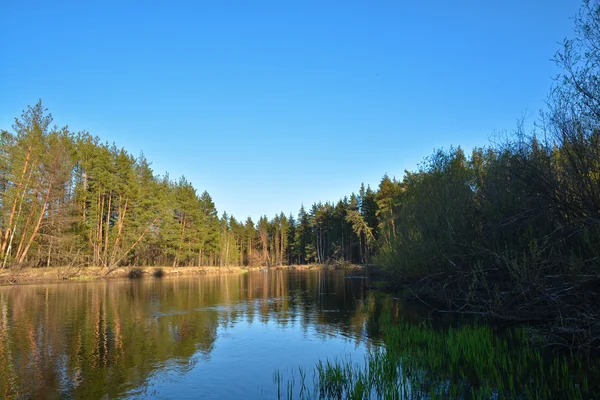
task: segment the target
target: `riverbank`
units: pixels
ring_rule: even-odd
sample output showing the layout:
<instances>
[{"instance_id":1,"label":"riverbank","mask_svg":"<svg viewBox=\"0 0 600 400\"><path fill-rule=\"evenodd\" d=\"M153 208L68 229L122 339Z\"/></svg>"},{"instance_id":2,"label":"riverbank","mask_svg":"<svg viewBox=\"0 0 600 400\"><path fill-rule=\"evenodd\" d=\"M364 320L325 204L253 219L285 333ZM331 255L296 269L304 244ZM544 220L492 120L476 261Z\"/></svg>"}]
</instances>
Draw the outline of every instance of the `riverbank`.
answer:
<instances>
[{"instance_id":1,"label":"riverbank","mask_svg":"<svg viewBox=\"0 0 600 400\"><path fill-rule=\"evenodd\" d=\"M53 267L10 269L0 270L0 285L7 285L83 281L104 279L127 278L159 277L216 274L246 273L244 272L265 270L267 267L255 266L187 266L185 267L121 267L109 272L105 267ZM303 270L326 269L363 269L360 265L309 264L307 265L273 266L269 270Z\"/></svg>"},{"instance_id":2,"label":"riverbank","mask_svg":"<svg viewBox=\"0 0 600 400\"><path fill-rule=\"evenodd\" d=\"M600 307L598 307L598 294L600 294L600 274L547 275L534 281L516 281L509 277L498 277L491 274L482 274L476 277L479 281L458 271L433 273L425 276L407 276L401 280L397 276L382 268L374 268L369 271L372 289L393 293L399 298L410 301L418 301L439 314L452 314L475 318L505 326L518 326L529 332L529 340L537 345L569 350L588 351L600 354Z\"/></svg>"}]
</instances>

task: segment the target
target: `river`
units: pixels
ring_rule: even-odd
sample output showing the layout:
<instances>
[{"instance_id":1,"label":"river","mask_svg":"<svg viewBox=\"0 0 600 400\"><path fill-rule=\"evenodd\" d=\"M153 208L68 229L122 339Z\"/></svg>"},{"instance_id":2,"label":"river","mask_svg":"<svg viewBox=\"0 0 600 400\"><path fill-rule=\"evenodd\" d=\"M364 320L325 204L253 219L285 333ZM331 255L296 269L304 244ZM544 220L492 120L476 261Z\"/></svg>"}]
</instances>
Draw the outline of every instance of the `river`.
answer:
<instances>
[{"instance_id":1,"label":"river","mask_svg":"<svg viewBox=\"0 0 600 400\"><path fill-rule=\"evenodd\" d=\"M382 346L382 333L374 319L384 303L387 311L407 321L422 320L425 315L419 307L402 303L388 295L382 303L377 301L377 294L367 289L368 281L355 271L314 271L280 271L130 280L110 280L70 283L0 287L0 393L7 398L63 398L116 399L120 398L195 399L264 399L295 397L284 393L292 383L273 378L277 375L294 376L299 371L312 371L319 360L351 360L361 363L367 353Z\"/></svg>"}]
</instances>

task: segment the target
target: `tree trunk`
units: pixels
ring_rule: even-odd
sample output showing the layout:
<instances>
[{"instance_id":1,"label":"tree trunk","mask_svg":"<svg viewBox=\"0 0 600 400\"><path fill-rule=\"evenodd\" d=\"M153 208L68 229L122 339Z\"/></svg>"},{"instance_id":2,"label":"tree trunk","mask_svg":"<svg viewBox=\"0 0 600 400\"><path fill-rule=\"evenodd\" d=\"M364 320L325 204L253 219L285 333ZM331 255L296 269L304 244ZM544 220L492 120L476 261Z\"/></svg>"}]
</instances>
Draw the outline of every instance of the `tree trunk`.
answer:
<instances>
[{"instance_id":1,"label":"tree trunk","mask_svg":"<svg viewBox=\"0 0 600 400\"><path fill-rule=\"evenodd\" d=\"M159 217L160 216L156 216L154 219L147 227L138 238L129 248L129 249L120 256L114 263L110 265L109 270L103 275L106 276L118 268L118 265L124 257L132 251L143 238L158 219Z\"/></svg>"},{"instance_id":2,"label":"tree trunk","mask_svg":"<svg viewBox=\"0 0 600 400\"><path fill-rule=\"evenodd\" d=\"M118 248L124 225L124 221L127 210L128 204L128 199L126 199L124 206L122 211L119 207L118 223L117 234L111 255L110 264L112 264L116 255ZM119 203L120 205L122 198L120 194Z\"/></svg>"},{"instance_id":3,"label":"tree trunk","mask_svg":"<svg viewBox=\"0 0 600 400\"><path fill-rule=\"evenodd\" d=\"M109 267L108 252L109 229L110 225L111 208L112 202L112 191L110 191L109 194L109 198L106 216L106 220L104 228L104 252L103 261L106 267Z\"/></svg>"},{"instance_id":4,"label":"tree trunk","mask_svg":"<svg viewBox=\"0 0 600 400\"><path fill-rule=\"evenodd\" d=\"M52 190L53 182L53 178L50 178L49 184L41 211L37 221L36 225L26 246L23 252L19 258L19 263L23 262L28 253L29 249L35 238L41 225L47 206L50 196Z\"/></svg>"},{"instance_id":5,"label":"tree trunk","mask_svg":"<svg viewBox=\"0 0 600 400\"><path fill-rule=\"evenodd\" d=\"M4 252L8 244L9 237L12 227L17 208L17 200L18 198L24 183L24 179L27 172L27 169L32 148L29 146L26 156L23 169L21 176L20 182L17 186L17 191L15 195L10 215L8 224L8 228L3 239L2 243L1 252ZM24 195L25 190L23 190Z\"/></svg>"}]
</instances>

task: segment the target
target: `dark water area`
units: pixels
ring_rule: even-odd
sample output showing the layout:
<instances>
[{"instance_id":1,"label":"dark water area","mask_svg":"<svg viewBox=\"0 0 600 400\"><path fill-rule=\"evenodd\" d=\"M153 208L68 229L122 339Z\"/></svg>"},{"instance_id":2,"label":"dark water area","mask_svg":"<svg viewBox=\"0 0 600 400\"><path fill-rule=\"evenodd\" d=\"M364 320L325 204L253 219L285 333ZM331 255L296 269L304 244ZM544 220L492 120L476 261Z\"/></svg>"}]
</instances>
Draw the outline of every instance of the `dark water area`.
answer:
<instances>
[{"instance_id":1,"label":"dark water area","mask_svg":"<svg viewBox=\"0 0 600 400\"><path fill-rule=\"evenodd\" d=\"M435 376L434 385L450 385L450 378L468 369L447 360L455 354L469 361L447 344L448 339L476 350L472 337L487 337L482 355L472 355L481 359L490 354L505 365L511 365L516 358L505 354L508 350L499 346L495 331L452 332L447 338L443 332L427 330L422 323L430 316L423 309L368 290L368 280L350 271L273 271L239 274L155 279L125 280L0 287L0 396L7 398L58 398L113 399L124 398L191 399L260 399L308 397L285 392L275 374L295 377L300 370L311 374L319 360L352 360L361 363L369 355L386 345L378 320L381 314L413 324L396 333L395 346L406 360L422 357L424 364L411 364L422 383ZM489 375L496 374L492 360L480 370ZM524 379L533 382L546 379L526 374ZM408 398L430 397L413 390ZM531 363L531 356L519 364ZM570 373L561 371L561 380ZM510 370L498 374L503 375L514 373Z\"/></svg>"}]
</instances>

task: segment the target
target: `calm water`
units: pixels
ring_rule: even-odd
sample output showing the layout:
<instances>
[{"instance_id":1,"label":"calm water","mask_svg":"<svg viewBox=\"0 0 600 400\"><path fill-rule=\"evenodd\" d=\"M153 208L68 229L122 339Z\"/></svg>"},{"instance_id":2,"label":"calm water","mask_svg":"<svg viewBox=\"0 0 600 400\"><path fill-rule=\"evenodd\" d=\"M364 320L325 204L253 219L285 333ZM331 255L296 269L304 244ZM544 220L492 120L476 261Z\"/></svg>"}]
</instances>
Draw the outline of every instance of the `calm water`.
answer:
<instances>
[{"instance_id":1,"label":"calm water","mask_svg":"<svg viewBox=\"0 0 600 400\"><path fill-rule=\"evenodd\" d=\"M402 398L458 397L463 398L599 398L600 366L597 360L588 365L579 357L566 358L545 356L514 337L486 326L458 323L457 328L433 327L427 313L385 295L379 295L365 289L368 282L351 271L311 271L293 272L276 271L211 276L53 284L0 287L0 398L68 398L113 399L121 398L196 399L268 399L289 397L286 386L295 383L293 398L298 398L300 367L310 375L319 360L339 361L343 367L348 360L364 366L365 355L377 354L382 345L393 350L394 359L384 359L377 376L393 384ZM342 398L355 389L338 386L335 378L313 387L328 391L331 398ZM380 335L379 316L396 320L384 339ZM375 387L370 398L386 397ZM434 325L448 325L436 316ZM344 374L356 377L353 367Z\"/></svg>"},{"instance_id":2,"label":"calm water","mask_svg":"<svg viewBox=\"0 0 600 400\"><path fill-rule=\"evenodd\" d=\"M369 330L366 302L369 292L364 289L365 280L352 277L356 272L332 271L276 272L268 273L255 272L231 275L55 284L0 287L0 393L6 397L27 398L275 398L278 392L273 380L273 371L313 366L318 359L341 357L361 359L375 337Z\"/></svg>"}]
</instances>

